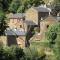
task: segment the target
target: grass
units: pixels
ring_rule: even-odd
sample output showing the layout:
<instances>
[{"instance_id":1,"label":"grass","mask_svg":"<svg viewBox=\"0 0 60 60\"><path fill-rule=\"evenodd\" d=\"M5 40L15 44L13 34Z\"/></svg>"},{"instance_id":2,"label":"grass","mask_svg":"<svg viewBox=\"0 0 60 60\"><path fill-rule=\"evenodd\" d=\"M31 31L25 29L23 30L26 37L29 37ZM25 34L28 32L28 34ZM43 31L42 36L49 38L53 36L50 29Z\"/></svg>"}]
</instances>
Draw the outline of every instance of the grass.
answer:
<instances>
[{"instance_id":1,"label":"grass","mask_svg":"<svg viewBox=\"0 0 60 60\"><path fill-rule=\"evenodd\" d=\"M42 47L49 47L49 42L45 40L44 42L44 40L42 41L31 42L31 46Z\"/></svg>"},{"instance_id":2,"label":"grass","mask_svg":"<svg viewBox=\"0 0 60 60\"><path fill-rule=\"evenodd\" d=\"M40 58L45 55L45 48L48 47L48 42L43 42L39 41L41 42L31 42L31 43L30 47L24 48L25 56L27 58L32 58L30 60L33 58L36 58L34 59L39 58Z\"/></svg>"},{"instance_id":3,"label":"grass","mask_svg":"<svg viewBox=\"0 0 60 60\"><path fill-rule=\"evenodd\" d=\"M41 41L39 42L31 42L31 44L29 48L25 48L24 51L26 55L26 59L27 57L28 59L29 60L30 57L30 60L33 58L35 58L35 59L40 57L40 58L45 55L47 56L45 57L49 60L55 59L56 58L52 55L52 51L50 55L46 55L47 52L50 53L47 49L45 53L45 48L49 49L49 42L47 41L42 41L44 42Z\"/></svg>"}]
</instances>

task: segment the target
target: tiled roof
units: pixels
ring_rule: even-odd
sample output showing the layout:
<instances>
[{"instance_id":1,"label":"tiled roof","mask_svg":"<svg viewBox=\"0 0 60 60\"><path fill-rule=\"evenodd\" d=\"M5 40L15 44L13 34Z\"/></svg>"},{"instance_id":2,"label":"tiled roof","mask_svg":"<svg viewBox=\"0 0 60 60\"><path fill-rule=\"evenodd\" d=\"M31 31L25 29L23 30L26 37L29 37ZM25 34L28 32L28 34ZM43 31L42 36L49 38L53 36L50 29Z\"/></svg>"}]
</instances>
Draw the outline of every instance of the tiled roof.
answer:
<instances>
[{"instance_id":1,"label":"tiled roof","mask_svg":"<svg viewBox=\"0 0 60 60\"><path fill-rule=\"evenodd\" d=\"M17 13L15 14L14 14L8 18L21 18L25 17L25 13Z\"/></svg>"},{"instance_id":2,"label":"tiled roof","mask_svg":"<svg viewBox=\"0 0 60 60\"><path fill-rule=\"evenodd\" d=\"M49 21L47 20L52 21L60 21L60 17L50 15L50 16L47 17L41 20L42 21Z\"/></svg>"},{"instance_id":3,"label":"tiled roof","mask_svg":"<svg viewBox=\"0 0 60 60\"><path fill-rule=\"evenodd\" d=\"M24 22L28 25L36 25L33 21L29 20L30 21L26 20Z\"/></svg>"},{"instance_id":4,"label":"tiled roof","mask_svg":"<svg viewBox=\"0 0 60 60\"><path fill-rule=\"evenodd\" d=\"M16 35L20 36L21 35L25 35L26 33L27 32L16 29L9 29L11 30L6 30L5 33L5 35Z\"/></svg>"},{"instance_id":5,"label":"tiled roof","mask_svg":"<svg viewBox=\"0 0 60 60\"><path fill-rule=\"evenodd\" d=\"M40 6L38 7L32 7L35 9L39 12L50 12L49 8Z\"/></svg>"}]
</instances>

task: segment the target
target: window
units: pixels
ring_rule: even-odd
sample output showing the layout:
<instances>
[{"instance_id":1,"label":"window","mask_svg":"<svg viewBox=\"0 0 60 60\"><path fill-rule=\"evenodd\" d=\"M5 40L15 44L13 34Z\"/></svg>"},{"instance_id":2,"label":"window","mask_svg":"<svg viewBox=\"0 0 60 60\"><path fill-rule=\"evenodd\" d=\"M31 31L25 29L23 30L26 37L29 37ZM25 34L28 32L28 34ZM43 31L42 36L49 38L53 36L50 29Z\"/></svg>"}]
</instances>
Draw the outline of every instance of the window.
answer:
<instances>
[{"instance_id":1,"label":"window","mask_svg":"<svg viewBox=\"0 0 60 60\"><path fill-rule=\"evenodd\" d=\"M20 28L22 28L22 25L20 25Z\"/></svg>"},{"instance_id":2,"label":"window","mask_svg":"<svg viewBox=\"0 0 60 60\"><path fill-rule=\"evenodd\" d=\"M50 25L47 25L47 29L49 26Z\"/></svg>"}]
</instances>

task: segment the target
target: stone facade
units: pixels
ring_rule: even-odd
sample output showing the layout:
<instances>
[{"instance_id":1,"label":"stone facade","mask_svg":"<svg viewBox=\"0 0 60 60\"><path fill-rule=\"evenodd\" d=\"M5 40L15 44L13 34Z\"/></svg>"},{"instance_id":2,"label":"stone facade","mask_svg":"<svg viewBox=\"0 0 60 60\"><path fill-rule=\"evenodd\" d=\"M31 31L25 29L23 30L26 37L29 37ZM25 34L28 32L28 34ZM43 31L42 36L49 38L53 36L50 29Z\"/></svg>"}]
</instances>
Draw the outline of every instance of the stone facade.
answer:
<instances>
[{"instance_id":1,"label":"stone facade","mask_svg":"<svg viewBox=\"0 0 60 60\"><path fill-rule=\"evenodd\" d=\"M23 18L16 18L16 16L14 18L9 18L9 22L8 25L11 29L19 29L20 30L22 29L24 31L27 32L29 30L29 26L35 26L36 27L36 26L41 28L39 28L40 32L34 35L30 40L30 42L31 40L36 40L36 41L39 41L45 38L45 35L44 32L46 32L49 26L50 26L51 24L54 24L58 22L54 17L51 16L49 16L49 13L50 11L46 8L45 7L43 8L43 7L33 7L27 10L25 14L25 20ZM14 37L14 40L16 43L15 44L21 47L25 47L25 40L26 40L26 36L25 35L18 35L18 37L15 37L15 36L9 36L9 35L7 36L8 39L7 40L10 40L10 43L13 40ZM44 9L46 9L44 10ZM35 26L35 25L37 25ZM47 16L48 16L48 17ZM43 37L44 37L44 38Z\"/></svg>"},{"instance_id":2,"label":"stone facade","mask_svg":"<svg viewBox=\"0 0 60 60\"><path fill-rule=\"evenodd\" d=\"M0 36L0 45L9 46L13 45L17 45L22 48L26 47L25 46L25 36L21 36L17 37L13 36ZM14 39L13 40L13 38L14 38Z\"/></svg>"},{"instance_id":3,"label":"stone facade","mask_svg":"<svg viewBox=\"0 0 60 60\"><path fill-rule=\"evenodd\" d=\"M48 29L50 25L58 23L59 21L55 18L51 16L48 16L46 19L41 21L40 24L40 33L35 34L30 40L30 42L38 41L46 39L45 38L45 33Z\"/></svg>"},{"instance_id":4,"label":"stone facade","mask_svg":"<svg viewBox=\"0 0 60 60\"><path fill-rule=\"evenodd\" d=\"M13 28L20 29L20 28L24 29L24 24L22 19L16 18L12 18L8 19L11 21L8 23L8 26L12 29Z\"/></svg>"},{"instance_id":5,"label":"stone facade","mask_svg":"<svg viewBox=\"0 0 60 60\"><path fill-rule=\"evenodd\" d=\"M46 7L41 6L37 7L32 7L26 11L25 18L27 21L33 21L31 22L35 23L36 27L37 25L38 32L40 32L40 22L43 17L43 19L46 18L48 15L49 17L50 10Z\"/></svg>"},{"instance_id":6,"label":"stone facade","mask_svg":"<svg viewBox=\"0 0 60 60\"><path fill-rule=\"evenodd\" d=\"M29 21L33 21L34 23L38 24L38 12L33 8L31 8L26 11L25 19Z\"/></svg>"},{"instance_id":7,"label":"stone facade","mask_svg":"<svg viewBox=\"0 0 60 60\"><path fill-rule=\"evenodd\" d=\"M8 18L9 20L8 25L10 29L20 29L24 30L25 27L24 26L25 14L23 13L18 13L14 14L11 15L11 13Z\"/></svg>"},{"instance_id":8,"label":"stone facade","mask_svg":"<svg viewBox=\"0 0 60 60\"><path fill-rule=\"evenodd\" d=\"M58 22L59 21L55 18L51 16L48 16L46 19L40 22L40 32L46 32L47 31L49 26Z\"/></svg>"},{"instance_id":9,"label":"stone facade","mask_svg":"<svg viewBox=\"0 0 60 60\"><path fill-rule=\"evenodd\" d=\"M26 11L25 18L25 19L29 21L33 21L36 25L38 25L42 17L43 18L48 16L50 11L46 8L44 7L39 7L41 6L37 7L32 7Z\"/></svg>"}]
</instances>

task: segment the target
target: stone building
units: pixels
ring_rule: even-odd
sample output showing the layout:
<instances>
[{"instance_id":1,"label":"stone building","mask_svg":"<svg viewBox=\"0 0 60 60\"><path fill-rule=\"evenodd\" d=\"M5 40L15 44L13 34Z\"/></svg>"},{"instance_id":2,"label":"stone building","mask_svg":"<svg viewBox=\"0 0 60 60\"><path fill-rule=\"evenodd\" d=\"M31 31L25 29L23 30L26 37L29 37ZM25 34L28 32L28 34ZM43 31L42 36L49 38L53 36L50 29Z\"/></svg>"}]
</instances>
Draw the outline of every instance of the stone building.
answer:
<instances>
[{"instance_id":1,"label":"stone building","mask_svg":"<svg viewBox=\"0 0 60 60\"><path fill-rule=\"evenodd\" d=\"M43 19L40 23L40 31L42 32L46 32L47 31L49 26L58 22L60 21L56 19L58 18L56 17L54 17L50 15L51 16L48 16L44 21Z\"/></svg>"},{"instance_id":2,"label":"stone building","mask_svg":"<svg viewBox=\"0 0 60 60\"><path fill-rule=\"evenodd\" d=\"M9 46L13 45L17 45L21 47L25 47L25 36L26 32L25 31L21 31L17 29L7 29L5 32L5 34L7 38L7 45Z\"/></svg>"},{"instance_id":3,"label":"stone building","mask_svg":"<svg viewBox=\"0 0 60 60\"><path fill-rule=\"evenodd\" d=\"M8 25L11 29L15 28L16 29L20 29L20 28L24 29L24 23L23 23L25 19L25 14L23 13L16 13L18 14L13 14L9 17L9 21Z\"/></svg>"},{"instance_id":4,"label":"stone building","mask_svg":"<svg viewBox=\"0 0 60 60\"><path fill-rule=\"evenodd\" d=\"M41 20L46 18L46 17L50 15L48 14L52 11L48 8L43 6L38 6L40 7L32 7L26 11L25 15L25 19L28 21L31 21L35 23L35 25L37 25L40 30L40 22Z\"/></svg>"},{"instance_id":5,"label":"stone building","mask_svg":"<svg viewBox=\"0 0 60 60\"><path fill-rule=\"evenodd\" d=\"M26 11L25 18L25 19L29 21L33 21L34 23L38 24L38 21L42 19L41 18L47 17L48 16L50 11L48 10L50 9L40 6L38 7L32 7Z\"/></svg>"},{"instance_id":6,"label":"stone building","mask_svg":"<svg viewBox=\"0 0 60 60\"><path fill-rule=\"evenodd\" d=\"M45 19L40 21L40 33L34 35L30 40L30 42L36 41L34 42L38 41L46 39L45 38L45 33L48 29L50 25L58 23L60 20L57 19L57 17L54 17L50 15L51 16L49 16Z\"/></svg>"}]
</instances>

